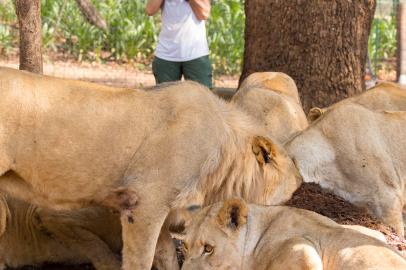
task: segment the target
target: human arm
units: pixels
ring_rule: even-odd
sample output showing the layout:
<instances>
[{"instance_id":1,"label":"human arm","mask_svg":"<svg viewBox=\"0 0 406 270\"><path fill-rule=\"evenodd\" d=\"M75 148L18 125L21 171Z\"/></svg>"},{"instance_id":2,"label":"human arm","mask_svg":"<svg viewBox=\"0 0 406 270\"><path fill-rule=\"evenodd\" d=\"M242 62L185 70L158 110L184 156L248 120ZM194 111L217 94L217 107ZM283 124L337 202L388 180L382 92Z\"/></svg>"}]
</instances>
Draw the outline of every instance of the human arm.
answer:
<instances>
[{"instance_id":1,"label":"human arm","mask_svg":"<svg viewBox=\"0 0 406 270\"><path fill-rule=\"evenodd\" d=\"M188 0L189 3L195 15L198 20L207 20L210 14L211 7L210 0Z\"/></svg>"},{"instance_id":2,"label":"human arm","mask_svg":"<svg viewBox=\"0 0 406 270\"><path fill-rule=\"evenodd\" d=\"M152 16L156 14L160 9L163 4L164 0L148 0L145 9L145 13L146 11L147 15Z\"/></svg>"}]
</instances>

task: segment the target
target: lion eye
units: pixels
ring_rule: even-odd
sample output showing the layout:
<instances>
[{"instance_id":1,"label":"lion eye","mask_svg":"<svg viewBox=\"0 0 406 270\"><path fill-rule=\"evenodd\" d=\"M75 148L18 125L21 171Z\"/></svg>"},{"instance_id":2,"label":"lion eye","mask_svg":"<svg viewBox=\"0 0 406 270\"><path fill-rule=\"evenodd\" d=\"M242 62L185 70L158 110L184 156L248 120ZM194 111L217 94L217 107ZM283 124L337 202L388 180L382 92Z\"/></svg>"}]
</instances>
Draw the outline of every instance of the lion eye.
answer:
<instances>
[{"instance_id":1,"label":"lion eye","mask_svg":"<svg viewBox=\"0 0 406 270\"><path fill-rule=\"evenodd\" d=\"M205 244L204 247L204 253L206 254L210 254L214 251L214 247L208 244Z\"/></svg>"}]
</instances>

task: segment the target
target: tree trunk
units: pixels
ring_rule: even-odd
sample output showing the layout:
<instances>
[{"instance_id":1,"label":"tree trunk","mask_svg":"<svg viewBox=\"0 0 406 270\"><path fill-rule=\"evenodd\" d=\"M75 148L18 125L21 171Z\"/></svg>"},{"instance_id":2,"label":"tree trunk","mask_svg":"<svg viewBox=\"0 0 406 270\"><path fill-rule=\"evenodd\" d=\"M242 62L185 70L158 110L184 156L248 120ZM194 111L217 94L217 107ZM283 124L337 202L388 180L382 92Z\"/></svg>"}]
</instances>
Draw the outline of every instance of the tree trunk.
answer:
<instances>
[{"instance_id":1,"label":"tree trunk","mask_svg":"<svg viewBox=\"0 0 406 270\"><path fill-rule=\"evenodd\" d=\"M289 1L277 0L245 0L246 21L245 40L246 44L243 71L240 82L251 73L261 71L278 71L286 73L294 79L298 87L305 111L315 106L323 107L355 94L359 93L365 89L364 77L368 38L376 5L375 0L334 0L330 1L320 0L293 0Z\"/></svg>"},{"instance_id":2,"label":"tree trunk","mask_svg":"<svg viewBox=\"0 0 406 270\"><path fill-rule=\"evenodd\" d=\"M105 21L97 10L92 4L90 0L76 0L77 3L82 13L89 23L103 30L107 30L107 25Z\"/></svg>"},{"instance_id":3,"label":"tree trunk","mask_svg":"<svg viewBox=\"0 0 406 270\"><path fill-rule=\"evenodd\" d=\"M42 73L43 69L41 48L42 44L41 39L41 25L40 0L15 0L15 6L19 24L20 56L20 63L19 70L25 70L36 73Z\"/></svg>"}]
</instances>

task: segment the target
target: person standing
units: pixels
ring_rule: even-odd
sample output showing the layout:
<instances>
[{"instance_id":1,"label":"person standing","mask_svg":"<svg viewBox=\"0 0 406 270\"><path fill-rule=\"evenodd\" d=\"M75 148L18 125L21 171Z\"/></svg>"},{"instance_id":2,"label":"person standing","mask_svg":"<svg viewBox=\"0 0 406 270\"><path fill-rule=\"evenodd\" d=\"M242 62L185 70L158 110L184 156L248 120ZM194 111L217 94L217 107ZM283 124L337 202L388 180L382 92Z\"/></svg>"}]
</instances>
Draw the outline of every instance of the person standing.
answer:
<instances>
[{"instance_id":1,"label":"person standing","mask_svg":"<svg viewBox=\"0 0 406 270\"><path fill-rule=\"evenodd\" d=\"M150 16L154 15L161 9L162 22L162 26L157 46L155 52L155 56L152 67L155 78L157 84L165 82L181 80L182 74L186 80L192 80L212 88L212 70L209 58L209 49L206 34L205 20L209 17L211 7L210 0L148 0L145 9L146 13Z\"/></svg>"}]
</instances>

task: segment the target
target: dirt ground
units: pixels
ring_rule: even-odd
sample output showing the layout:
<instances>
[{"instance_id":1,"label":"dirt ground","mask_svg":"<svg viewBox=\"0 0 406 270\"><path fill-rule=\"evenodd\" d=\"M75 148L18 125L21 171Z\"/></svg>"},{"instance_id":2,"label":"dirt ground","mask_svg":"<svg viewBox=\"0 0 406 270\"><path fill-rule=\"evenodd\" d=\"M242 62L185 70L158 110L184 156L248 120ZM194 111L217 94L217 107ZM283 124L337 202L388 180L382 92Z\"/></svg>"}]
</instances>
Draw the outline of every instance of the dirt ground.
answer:
<instances>
[{"instance_id":1,"label":"dirt ground","mask_svg":"<svg viewBox=\"0 0 406 270\"><path fill-rule=\"evenodd\" d=\"M5 270L95 270L95 269L92 265L88 264L84 265L66 265L50 264L46 264L41 267L31 266L25 266L21 268L15 269L8 268Z\"/></svg>"},{"instance_id":2,"label":"dirt ground","mask_svg":"<svg viewBox=\"0 0 406 270\"><path fill-rule=\"evenodd\" d=\"M150 68L149 67L141 68L133 64L120 64L113 62L103 64L95 62L78 62L68 59L63 59L59 58L51 61L44 61L44 74L58 77L83 80L109 85L118 87L133 88L141 88L155 85L154 77ZM236 89L238 85L238 76L218 76L214 75L214 86L217 88L229 88ZM18 58L14 57L10 59L0 57L0 66L10 67L18 69Z\"/></svg>"}]
</instances>

